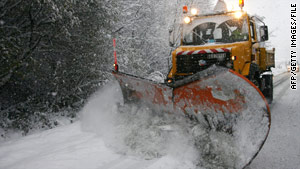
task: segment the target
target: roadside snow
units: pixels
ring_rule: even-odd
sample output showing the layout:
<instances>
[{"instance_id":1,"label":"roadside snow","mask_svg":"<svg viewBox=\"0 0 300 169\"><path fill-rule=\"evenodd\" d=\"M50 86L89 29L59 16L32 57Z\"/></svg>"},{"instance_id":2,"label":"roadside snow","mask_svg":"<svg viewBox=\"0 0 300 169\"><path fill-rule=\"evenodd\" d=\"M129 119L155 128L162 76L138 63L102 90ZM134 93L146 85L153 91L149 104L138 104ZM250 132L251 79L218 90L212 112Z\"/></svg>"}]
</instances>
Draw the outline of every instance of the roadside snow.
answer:
<instances>
[{"instance_id":1,"label":"roadside snow","mask_svg":"<svg viewBox=\"0 0 300 169\"><path fill-rule=\"evenodd\" d=\"M76 169L89 168L94 168L100 165L104 165L104 161L119 157L116 155L112 155L109 150L105 147L101 138L92 133L83 133L79 122L68 126L60 127L40 133L35 134L16 140L11 140L0 145L0 168L7 169L55 169L72 168ZM99 164L99 159L103 160Z\"/></svg>"},{"instance_id":2,"label":"roadside snow","mask_svg":"<svg viewBox=\"0 0 300 169\"><path fill-rule=\"evenodd\" d=\"M194 163L189 159L192 159L192 153L189 153L189 150L185 150L185 156L181 154L173 154L167 155L161 158L157 158L150 160L146 160L137 156L124 155L116 153L105 145L102 137L94 133L84 132L81 131L81 123L79 122L74 123L74 124L31 135L18 140L11 140L0 145L0 168L7 169L86 169L156 169L160 168L169 169L188 169L195 168Z\"/></svg>"}]
</instances>

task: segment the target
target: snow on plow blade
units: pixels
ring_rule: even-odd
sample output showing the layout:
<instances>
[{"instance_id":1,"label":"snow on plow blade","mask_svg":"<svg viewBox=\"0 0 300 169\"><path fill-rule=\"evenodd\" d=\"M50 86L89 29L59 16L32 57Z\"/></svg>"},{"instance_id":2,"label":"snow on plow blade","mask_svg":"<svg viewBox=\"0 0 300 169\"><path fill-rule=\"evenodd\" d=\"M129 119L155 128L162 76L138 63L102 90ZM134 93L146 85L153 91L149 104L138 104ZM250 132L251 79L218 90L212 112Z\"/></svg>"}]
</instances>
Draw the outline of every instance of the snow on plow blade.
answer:
<instances>
[{"instance_id":1,"label":"snow on plow blade","mask_svg":"<svg viewBox=\"0 0 300 169\"><path fill-rule=\"evenodd\" d=\"M213 66L203 71L171 84L162 84L123 73L113 72L113 74L119 83L122 91L125 102L143 103L154 109L169 113L183 113L192 119L196 120L197 122L192 131L194 136L197 141L197 146L201 152L202 161L200 166L206 168L215 168L219 167L232 168L243 168L250 164L262 147L268 135L271 123L269 107L260 91L252 83L242 76L226 68Z\"/></svg>"}]
</instances>

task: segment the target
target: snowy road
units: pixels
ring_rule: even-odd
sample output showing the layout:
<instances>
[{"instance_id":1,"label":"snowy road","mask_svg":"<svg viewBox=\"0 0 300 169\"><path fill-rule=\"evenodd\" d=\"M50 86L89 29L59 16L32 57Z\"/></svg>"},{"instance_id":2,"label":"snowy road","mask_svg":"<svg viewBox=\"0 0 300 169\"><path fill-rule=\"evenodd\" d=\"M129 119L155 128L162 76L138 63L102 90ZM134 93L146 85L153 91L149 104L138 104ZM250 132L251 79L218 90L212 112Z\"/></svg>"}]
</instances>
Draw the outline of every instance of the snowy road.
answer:
<instances>
[{"instance_id":1,"label":"snowy road","mask_svg":"<svg viewBox=\"0 0 300 169\"><path fill-rule=\"evenodd\" d=\"M279 76L273 84L277 86L274 89L274 102L271 106L272 120L271 130L268 138L264 146L261 151L252 163L247 169L300 169L300 90L294 91L290 90L289 73L286 73ZM300 79L299 81L299 77L297 83L299 88Z\"/></svg>"},{"instance_id":2,"label":"snowy road","mask_svg":"<svg viewBox=\"0 0 300 169\"><path fill-rule=\"evenodd\" d=\"M195 168L194 161L195 152L179 144L172 147L183 151L173 151L164 156L148 160L132 155L124 155L121 153L117 153L107 146L102 137L95 133L82 131L82 125L80 121L73 124L57 128L28 136L17 140L12 140L0 143L0 169L157 169L161 168L166 169L186 169ZM271 106L272 118L272 124L269 136L263 148L257 157L247 169L296 169L300 168L300 111L300 90L294 91L290 90L289 85L289 73L278 76L274 81L275 87L274 101ZM300 85L300 81L298 77L298 86Z\"/></svg>"}]
</instances>

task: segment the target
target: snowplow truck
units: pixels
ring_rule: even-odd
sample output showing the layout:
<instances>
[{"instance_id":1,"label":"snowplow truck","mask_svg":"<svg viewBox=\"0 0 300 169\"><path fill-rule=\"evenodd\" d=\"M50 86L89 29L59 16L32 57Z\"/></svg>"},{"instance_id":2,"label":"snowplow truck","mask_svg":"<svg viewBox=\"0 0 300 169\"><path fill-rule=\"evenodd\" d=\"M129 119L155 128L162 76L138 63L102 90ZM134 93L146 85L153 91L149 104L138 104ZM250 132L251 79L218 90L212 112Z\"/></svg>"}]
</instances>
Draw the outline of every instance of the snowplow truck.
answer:
<instances>
[{"instance_id":1,"label":"snowplow truck","mask_svg":"<svg viewBox=\"0 0 300 169\"><path fill-rule=\"evenodd\" d=\"M262 147L269 133L271 122L270 110L268 104L273 98L273 88L271 67L274 67L274 50L266 50L263 43L268 40L268 27L258 18L249 16L246 12L241 10L233 12L220 12L208 15L186 14L183 22L179 28L180 32L180 44L172 53L172 66L164 83L160 83L120 72L117 66L113 74L119 83L122 91L125 103L132 103L145 104L157 111L164 113L177 113L186 116L189 120L194 121L191 132L195 138L202 160L199 166L205 168L243 168L251 163ZM171 29L170 34L170 44L174 44L172 39L177 39Z\"/></svg>"},{"instance_id":2,"label":"snowplow truck","mask_svg":"<svg viewBox=\"0 0 300 169\"><path fill-rule=\"evenodd\" d=\"M268 28L263 21L256 17L252 17L241 11L236 11L234 12L230 12L200 16L186 16L182 28L181 46L172 52L172 58L173 66L168 76L167 82L171 83L174 81L203 70L214 64L228 68L247 78L258 87L267 99L270 104L273 99L273 88L271 67L275 67L274 56L275 49L271 50L266 50L265 43L268 39ZM171 29L171 38L175 39ZM174 44L173 40L169 43Z\"/></svg>"}]
</instances>

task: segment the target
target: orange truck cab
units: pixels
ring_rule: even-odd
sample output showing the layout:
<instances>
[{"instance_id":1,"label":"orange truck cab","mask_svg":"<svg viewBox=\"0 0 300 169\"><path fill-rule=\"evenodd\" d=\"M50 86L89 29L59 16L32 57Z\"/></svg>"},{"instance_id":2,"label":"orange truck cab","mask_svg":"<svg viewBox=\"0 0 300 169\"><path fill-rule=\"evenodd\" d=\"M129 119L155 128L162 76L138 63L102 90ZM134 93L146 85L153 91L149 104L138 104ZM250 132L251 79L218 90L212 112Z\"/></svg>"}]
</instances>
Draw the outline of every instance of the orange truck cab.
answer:
<instances>
[{"instance_id":1,"label":"orange truck cab","mask_svg":"<svg viewBox=\"0 0 300 169\"><path fill-rule=\"evenodd\" d=\"M244 76L254 83L271 103L273 98L273 87L271 67L275 67L274 60L274 50L266 50L265 43L268 39L268 28L262 20L255 16L251 17L246 12L239 10L240 11L226 12L222 12L205 15L200 15L194 14L190 15L186 14L183 22L180 26L180 44L172 53L172 67L167 78L167 83L171 83L175 81L203 70L213 65L217 65L226 67ZM170 44L174 46L174 39L176 39L174 32L170 29Z\"/></svg>"}]
</instances>

